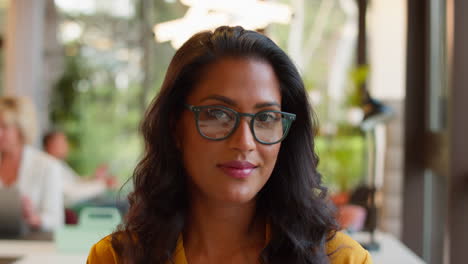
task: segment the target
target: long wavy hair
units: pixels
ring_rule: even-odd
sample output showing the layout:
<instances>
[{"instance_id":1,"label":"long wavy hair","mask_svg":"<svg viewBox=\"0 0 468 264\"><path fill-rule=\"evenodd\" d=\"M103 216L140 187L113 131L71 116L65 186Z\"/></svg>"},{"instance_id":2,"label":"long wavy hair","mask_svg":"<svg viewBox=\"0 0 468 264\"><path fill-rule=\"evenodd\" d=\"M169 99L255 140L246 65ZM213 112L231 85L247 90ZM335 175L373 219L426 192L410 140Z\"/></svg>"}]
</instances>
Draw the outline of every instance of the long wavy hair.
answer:
<instances>
[{"instance_id":1,"label":"long wavy hair","mask_svg":"<svg viewBox=\"0 0 468 264\"><path fill-rule=\"evenodd\" d=\"M134 190L129 196L130 208L125 221L112 236L112 245L122 263L171 263L178 238L187 222L186 218L189 205L187 194L186 174L180 152L176 146L174 136L175 126L183 110L186 97L196 85L207 66L226 57L254 59L265 61L271 65L280 83L282 99L282 110L296 114L296 119L292 126L286 139L282 142L275 167L267 183L257 195L257 214L267 219L270 227L271 239L261 253L259 261L266 264L283 263L329 263L325 246L327 241L335 234L337 227L334 216L334 211L327 199L327 190L322 184L320 175L317 170L318 158L314 150L315 119L300 75L290 58L272 41L264 35L238 27L218 27L214 32L201 32L190 38L175 54L170 64L159 94L153 101L146 112L141 128L145 143L145 153L134 172L133 178Z\"/></svg>"}]
</instances>

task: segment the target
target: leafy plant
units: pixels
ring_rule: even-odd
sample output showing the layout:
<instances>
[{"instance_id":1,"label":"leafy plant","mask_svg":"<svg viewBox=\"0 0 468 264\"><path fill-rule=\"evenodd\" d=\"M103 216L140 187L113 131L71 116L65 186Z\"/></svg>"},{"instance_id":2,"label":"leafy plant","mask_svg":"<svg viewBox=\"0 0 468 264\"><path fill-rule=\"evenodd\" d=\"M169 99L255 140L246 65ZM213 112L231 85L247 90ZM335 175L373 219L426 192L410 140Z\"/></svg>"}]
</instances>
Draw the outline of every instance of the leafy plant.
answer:
<instances>
[{"instance_id":1,"label":"leafy plant","mask_svg":"<svg viewBox=\"0 0 468 264\"><path fill-rule=\"evenodd\" d=\"M357 186L363 178L364 170L364 157L365 139L360 135L337 135L332 137L322 136L316 137L316 150L320 158L320 162L318 168L319 172L323 175L325 184L327 184L333 191L342 192L348 191Z\"/></svg>"},{"instance_id":2,"label":"leafy plant","mask_svg":"<svg viewBox=\"0 0 468 264\"><path fill-rule=\"evenodd\" d=\"M80 46L75 43L66 46L66 50L73 50L73 52L67 52L65 68L63 75L56 84L53 90L50 108L50 117L56 129L63 130L70 140L70 155L68 159L69 164L81 175L90 175L101 163L109 163L113 173L123 179L127 178L133 169L135 161L141 150L141 146L136 129L141 117L137 100L138 89L133 85L128 90L120 91L107 82L101 82L94 80L95 76L92 67L85 63Z\"/></svg>"}]
</instances>

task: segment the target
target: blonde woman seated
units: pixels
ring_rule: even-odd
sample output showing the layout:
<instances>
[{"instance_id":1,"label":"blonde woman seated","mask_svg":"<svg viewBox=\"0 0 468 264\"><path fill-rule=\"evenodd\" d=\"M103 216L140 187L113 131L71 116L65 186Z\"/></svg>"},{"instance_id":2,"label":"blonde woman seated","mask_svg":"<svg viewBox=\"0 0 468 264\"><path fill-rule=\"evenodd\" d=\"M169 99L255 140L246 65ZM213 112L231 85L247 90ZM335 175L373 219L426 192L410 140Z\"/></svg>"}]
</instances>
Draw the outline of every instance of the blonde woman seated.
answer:
<instances>
[{"instance_id":1,"label":"blonde woman seated","mask_svg":"<svg viewBox=\"0 0 468 264\"><path fill-rule=\"evenodd\" d=\"M60 173L61 168L58 161L54 158L30 146L33 142L36 136L36 126L35 113L30 101L25 98L17 97L0 97L0 188L17 188L22 195L23 209L25 220L31 228L46 231L52 231L64 224L64 217L63 213L64 209L63 203L62 184Z\"/></svg>"}]
</instances>

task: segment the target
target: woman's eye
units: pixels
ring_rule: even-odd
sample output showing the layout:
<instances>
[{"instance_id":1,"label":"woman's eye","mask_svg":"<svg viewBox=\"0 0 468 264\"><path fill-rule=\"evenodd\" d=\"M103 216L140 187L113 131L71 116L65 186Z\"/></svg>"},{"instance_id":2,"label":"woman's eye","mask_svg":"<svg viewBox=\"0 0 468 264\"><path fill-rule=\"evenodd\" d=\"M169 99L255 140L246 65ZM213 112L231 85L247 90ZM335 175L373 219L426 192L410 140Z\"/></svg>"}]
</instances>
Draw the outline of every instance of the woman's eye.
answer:
<instances>
[{"instance_id":1,"label":"woman's eye","mask_svg":"<svg viewBox=\"0 0 468 264\"><path fill-rule=\"evenodd\" d=\"M215 118L219 120L223 120L230 119L229 115L224 110L216 109L209 109L208 111L208 115L213 118Z\"/></svg>"},{"instance_id":2,"label":"woman's eye","mask_svg":"<svg viewBox=\"0 0 468 264\"><path fill-rule=\"evenodd\" d=\"M271 122L276 120L276 116L272 113L263 113L257 116L257 120L263 122Z\"/></svg>"}]
</instances>

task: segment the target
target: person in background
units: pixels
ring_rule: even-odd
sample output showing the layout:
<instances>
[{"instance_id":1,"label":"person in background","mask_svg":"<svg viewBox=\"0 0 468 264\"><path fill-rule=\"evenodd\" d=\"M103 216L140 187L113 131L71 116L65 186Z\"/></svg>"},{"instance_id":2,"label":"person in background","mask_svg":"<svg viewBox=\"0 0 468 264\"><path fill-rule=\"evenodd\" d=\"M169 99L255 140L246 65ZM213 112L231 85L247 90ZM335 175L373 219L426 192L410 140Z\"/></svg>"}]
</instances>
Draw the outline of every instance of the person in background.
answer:
<instances>
[{"instance_id":1,"label":"person in background","mask_svg":"<svg viewBox=\"0 0 468 264\"><path fill-rule=\"evenodd\" d=\"M130 209L120 229L99 241L90 251L87 264L116 263L172 263L176 264L225 263L364 264L371 263L371 256L356 241L338 230L334 212L317 168L318 158L314 151L314 129L313 114L301 76L291 60L275 43L262 34L239 27L222 26L212 31L201 32L191 37L175 54L171 62L159 93L148 108L141 128L145 144L145 154L135 170L133 177L134 191L129 195Z\"/></svg>"},{"instance_id":2,"label":"person in background","mask_svg":"<svg viewBox=\"0 0 468 264\"><path fill-rule=\"evenodd\" d=\"M53 231L63 225L64 221L64 213L62 181L60 174L61 168L59 161L47 154L31 146L37 137L36 130L37 132L35 113L31 102L27 98L19 97L5 97L0 97L0 188L17 188L22 195L23 209L25 219L31 228L46 231Z\"/></svg>"},{"instance_id":3,"label":"person in background","mask_svg":"<svg viewBox=\"0 0 468 264\"><path fill-rule=\"evenodd\" d=\"M43 138L43 148L45 152L59 160L62 167L62 176L64 188L64 199L66 207L71 207L75 204L95 198L103 194L106 190L115 188L117 185L117 181L114 176L110 175L107 164L103 164L98 167L91 179L86 179L77 175L76 172L64 161L68 158L69 150L69 145L67 136L61 131L55 130L57 131L51 131L45 134Z\"/></svg>"}]
</instances>

